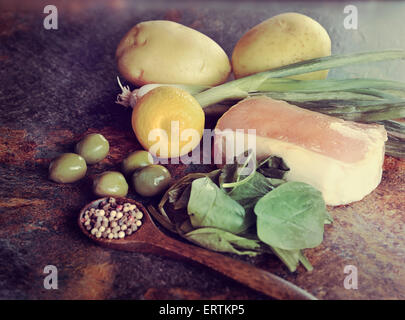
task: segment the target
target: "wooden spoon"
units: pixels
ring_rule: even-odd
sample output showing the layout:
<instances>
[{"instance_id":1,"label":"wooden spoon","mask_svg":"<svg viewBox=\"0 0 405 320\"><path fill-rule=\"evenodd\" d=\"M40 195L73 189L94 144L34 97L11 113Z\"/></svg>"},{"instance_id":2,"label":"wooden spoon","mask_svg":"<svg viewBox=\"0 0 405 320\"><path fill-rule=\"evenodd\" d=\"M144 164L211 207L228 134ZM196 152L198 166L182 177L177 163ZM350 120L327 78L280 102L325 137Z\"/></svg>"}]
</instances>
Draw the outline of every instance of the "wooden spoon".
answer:
<instances>
[{"instance_id":1,"label":"wooden spoon","mask_svg":"<svg viewBox=\"0 0 405 320\"><path fill-rule=\"evenodd\" d=\"M229 257L219 253L213 252L191 244L184 243L167 236L158 229L151 218L148 212L141 203L131 199L125 198L116 198L117 201L128 202L136 205L143 213L142 224L136 232L122 239L113 239L97 238L86 230L81 220L86 210L90 208L98 208L100 202L108 198L102 198L92 202L84 207L80 212L78 223L81 230L85 235L98 244L102 246L118 250L142 252L163 253L178 257L186 258L204 265L253 289L276 299L284 299L317 300L314 296L291 283L275 275L244 262Z\"/></svg>"}]
</instances>

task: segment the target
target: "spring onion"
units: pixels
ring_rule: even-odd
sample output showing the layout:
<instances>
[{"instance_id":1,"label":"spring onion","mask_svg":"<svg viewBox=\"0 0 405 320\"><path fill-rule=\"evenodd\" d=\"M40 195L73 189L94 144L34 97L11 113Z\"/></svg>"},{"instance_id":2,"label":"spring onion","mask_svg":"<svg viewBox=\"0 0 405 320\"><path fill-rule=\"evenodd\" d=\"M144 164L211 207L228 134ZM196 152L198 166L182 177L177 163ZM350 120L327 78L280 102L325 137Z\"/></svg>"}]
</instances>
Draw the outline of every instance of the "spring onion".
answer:
<instances>
[{"instance_id":1,"label":"spring onion","mask_svg":"<svg viewBox=\"0 0 405 320\"><path fill-rule=\"evenodd\" d=\"M343 55L335 55L314 59L304 61L268 71L262 72L226 83L212 88L195 95L195 97L203 108L210 105L229 99L241 99L247 97L250 92L260 91L258 90L268 79L275 78L285 77L333 68L351 65L359 63L366 63L386 60L399 59L405 59L405 51L397 50L386 51L366 53L362 53ZM305 80L294 80L293 83L300 82L306 83ZM315 87L313 91L317 91Z\"/></svg>"},{"instance_id":2,"label":"spring onion","mask_svg":"<svg viewBox=\"0 0 405 320\"><path fill-rule=\"evenodd\" d=\"M397 138L397 139L401 139L405 141L405 123L393 120L387 120L385 121L378 121L378 123L384 125L389 134Z\"/></svg>"},{"instance_id":3,"label":"spring onion","mask_svg":"<svg viewBox=\"0 0 405 320\"><path fill-rule=\"evenodd\" d=\"M385 145L385 150L386 154L390 155L394 157L403 158L405 158L405 149L404 144L405 146L405 141L401 140L393 139L390 137L389 138Z\"/></svg>"},{"instance_id":4,"label":"spring onion","mask_svg":"<svg viewBox=\"0 0 405 320\"><path fill-rule=\"evenodd\" d=\"M387 141L387 154L397 155L405 153L404 124L394 121L394 119L405 117L405 83L396 81L363 78L339 80L328 79L324 80L300 80L290 79L285 77L361 63L366 63L397 59L405 59L405 51L399 50L386 51L340 55L335 55L304 61L248 76L211 88L192 85L175 85L191 93L197 100L207 115L224 113L229 107L227 103L243 99L250 96L265 95L275 99L284 100L310 110L349 120L363 122L377 122L384 124L390 136L393 136L400 139ZM117 98L117 103L133 107L139 97L160 84L147 85L131 92L128 87L123 87L119 81L122 92Z\"/></svg>"}]
</instances>

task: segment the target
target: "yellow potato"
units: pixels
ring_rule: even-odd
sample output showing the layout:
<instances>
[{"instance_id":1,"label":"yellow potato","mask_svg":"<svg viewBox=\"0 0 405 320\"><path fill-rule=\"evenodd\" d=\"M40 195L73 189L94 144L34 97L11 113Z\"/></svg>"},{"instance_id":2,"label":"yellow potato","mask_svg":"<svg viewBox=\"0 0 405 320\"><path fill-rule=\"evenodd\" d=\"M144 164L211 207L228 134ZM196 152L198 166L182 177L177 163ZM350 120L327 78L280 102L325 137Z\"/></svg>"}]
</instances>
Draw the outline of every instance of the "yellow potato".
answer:
<instances>
[{"instance_id":1,"label":"yellow potato","mask_svg":"<svg viewBox=\"0 0 405 320\"><path fill-rule=\"evenodd\" d=\"M189 84L213 86L224 83L227 79L231 70L229 59L221 47L209 37L193 29L171 21L158 20L142 22L133 27L124 37L119 44L116 53L119 71L127 80L136 85L142 85L152 83L177 84Z\"/></svg>"},{"instance_id":2,"label":"yellow potato","mask_svg":"<svg viewBox=\"0 0 405 320\"><path fill-rule=\"evenodd\" d=\"M232 66L236 78L240 78L252 74L272 69L301 61L331 55L331 41L327 32L320 24L311 18L302 14L294 13L284 13L273 17L263 22L249 30L238 42L235 47L232 56ZM290 78L311 80L318 79L326 79L329 70L326 70L294 76Z\"/></svg>"}]
</instances>

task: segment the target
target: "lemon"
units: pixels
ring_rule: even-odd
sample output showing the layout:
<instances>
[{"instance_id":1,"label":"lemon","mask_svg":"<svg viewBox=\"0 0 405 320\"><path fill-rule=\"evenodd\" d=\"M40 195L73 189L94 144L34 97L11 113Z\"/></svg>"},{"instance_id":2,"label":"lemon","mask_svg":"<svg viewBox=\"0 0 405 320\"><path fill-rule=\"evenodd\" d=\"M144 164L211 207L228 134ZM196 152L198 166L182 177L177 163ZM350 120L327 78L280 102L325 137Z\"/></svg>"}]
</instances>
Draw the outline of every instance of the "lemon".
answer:
<instances>
[{"instance_id":1,"label":"lemon","mask_svg":"<svg viewBox=\"0 0 405 320\"><path fill-rule=\"evenodd\" d=\"M144 148L157 157L168 158L178 157L187 154L197 146L201 140L204 128L205 116L203 111L200 105L194 97L185 90L171 86L161 86L150 91L139 100L133 109L132 118L132 126L137 139Z\"/></svg>"}]
</instances>

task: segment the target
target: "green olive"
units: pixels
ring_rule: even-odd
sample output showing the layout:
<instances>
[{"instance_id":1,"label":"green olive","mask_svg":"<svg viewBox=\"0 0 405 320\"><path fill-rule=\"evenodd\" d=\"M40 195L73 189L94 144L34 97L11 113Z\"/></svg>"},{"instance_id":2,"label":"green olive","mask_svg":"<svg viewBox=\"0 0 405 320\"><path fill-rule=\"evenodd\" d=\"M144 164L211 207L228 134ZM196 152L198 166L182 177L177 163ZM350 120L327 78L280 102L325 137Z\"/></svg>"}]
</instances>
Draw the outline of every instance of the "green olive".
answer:
<instances>
[{"instance_id":1,"label":"green olive","mask_svg":"<svg viewBox=\"0 0 405 320\"><path fill-rule=\"evenodd\" d=\"M164 167L160 165L150 165L135 172L132 176L132 181L135 191L142 196L148 197L157 195L161 193L167 189L169 185L171 180L171 176L169 171Z\"/></svg>"},{"instance_id":2,"label":"green olive","mask_svg":"<svg viewBox=\"0 0 405 320\"><path fill-rule=\"evenodd\" d=\"M88 164L94 164L104 159L107 155L109 151L109 143L103 135L95 133L85 136L81 141L77 143L75 148L75 152L80 155L85 159Z\"/></svg>"},{"instance_id":3,"label":"green olive","mask_svg":"<svg viewBox=\"0 0 405 320\"><path fill-rule=\"evenodd\" d=\"M85 176L87 169L86 160L82 157L74 153L66 153L61 155L55 159L50 163L49 170L49 178L54 181L60 183L71 183L79 180Z\"/></svg>"},{"instance_id":4,"label":"green olive","mask_svg":"<svg viewBox=\"0 0 405 320\"><path fill-rule=\"evenodd\" d=\"M93 183L93 191L96 195L101 197L108 196L114 196L123 197L127 195L128 191L128 185L122 173L115 171L107 171L97 176Z\"/></svg>"},{"instance_id":5,"label":"green olive","mask_svg":"<svg viewBox=\"0 0 405 320\"><path fill-rule=\"evenodd\" d=\"M137 150L139 151L132 152L128 157L123 160L122 165L122 170L125 175L129 175L133 173L135 171L139 169L150 165L153 164L153 158L151 154L149 152L141 150Z\"/></svg>"}]
</instances>

